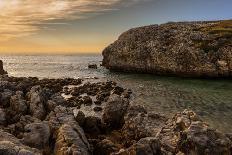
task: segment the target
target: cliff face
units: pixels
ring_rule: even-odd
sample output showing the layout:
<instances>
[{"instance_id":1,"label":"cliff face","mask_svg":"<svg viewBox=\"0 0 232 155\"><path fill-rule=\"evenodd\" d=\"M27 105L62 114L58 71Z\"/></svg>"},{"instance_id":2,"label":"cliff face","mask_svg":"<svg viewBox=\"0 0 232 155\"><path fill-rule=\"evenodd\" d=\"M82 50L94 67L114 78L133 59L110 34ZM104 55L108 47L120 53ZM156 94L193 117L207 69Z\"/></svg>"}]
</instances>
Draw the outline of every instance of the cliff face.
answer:
<instances>
[{"instance_id":1,"label":"cliff face","mask_svg":"<svg viewBox=\"0 0 232 155\"><path fill-rule=\"evenodd\" d=\"M228 20L226 21L200 22L188 22L170 23L159 25L154 25L131 29L120 36L117 41L107 47L103 52L103 66L111 70L118 70L122 71L151 73L159 75L171 75L197 77L232 77L232 20Z\"/></svg>"}]
</instances>

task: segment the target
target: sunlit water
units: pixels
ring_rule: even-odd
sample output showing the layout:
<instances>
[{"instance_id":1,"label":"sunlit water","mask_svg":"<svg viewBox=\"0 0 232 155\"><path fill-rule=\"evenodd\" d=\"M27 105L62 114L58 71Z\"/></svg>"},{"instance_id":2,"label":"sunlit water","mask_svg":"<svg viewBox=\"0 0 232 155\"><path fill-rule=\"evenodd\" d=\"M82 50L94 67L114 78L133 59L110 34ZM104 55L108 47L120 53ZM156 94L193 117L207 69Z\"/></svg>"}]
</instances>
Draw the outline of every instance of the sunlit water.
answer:
<instances>
[{"instance_id":1,"label":"sunlit water","mask_svg":"<svg viewBox=\"0 0 232 155\"><path fill-rule=\"evenodd\" d=\"M176 112L181 111L187 108L192 109L197 113L212 126L225 132L232 132L232 80L210 80L188 79L169 77L161 77L152 75L140 74L114 73L110 72L102 67L96 69L88 69L88 63L95 63L99 65L102 58L100 55L79 55L77 56L0 56L0 59L4 60L6 70L13 76L35 76L41 78L58 78L71 77L73 78L98 77L103 80L114 80L124 87L131 88L134 93L134 103L145 105L148 110L166 114L166 115L170 116Z\"/></svg>"}]
</instances>

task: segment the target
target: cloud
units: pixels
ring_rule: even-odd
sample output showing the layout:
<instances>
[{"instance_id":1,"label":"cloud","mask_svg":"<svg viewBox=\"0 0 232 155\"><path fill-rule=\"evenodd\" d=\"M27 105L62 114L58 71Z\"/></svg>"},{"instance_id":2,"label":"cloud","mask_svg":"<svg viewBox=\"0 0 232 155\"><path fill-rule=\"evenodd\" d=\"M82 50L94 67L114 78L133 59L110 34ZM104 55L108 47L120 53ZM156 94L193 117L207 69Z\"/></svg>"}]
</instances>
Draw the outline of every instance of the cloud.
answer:
<instances>
[{"instance_id":1,"label":"cloud","mask_svg":"<svg viewBox=\"0 0 232 155\"><path fill-rule=\"evenodd\" d=\"M43 24L66 24L62 23L52 22L53 21L59 19L73 20L74 19L86 18L92 15L108 11L117 9L123 6L127 6L139 2L139 0L0 0L0 40L7 40L12 38L24 36L32 34L37 32Z\"/></svg>"}]
</instances>

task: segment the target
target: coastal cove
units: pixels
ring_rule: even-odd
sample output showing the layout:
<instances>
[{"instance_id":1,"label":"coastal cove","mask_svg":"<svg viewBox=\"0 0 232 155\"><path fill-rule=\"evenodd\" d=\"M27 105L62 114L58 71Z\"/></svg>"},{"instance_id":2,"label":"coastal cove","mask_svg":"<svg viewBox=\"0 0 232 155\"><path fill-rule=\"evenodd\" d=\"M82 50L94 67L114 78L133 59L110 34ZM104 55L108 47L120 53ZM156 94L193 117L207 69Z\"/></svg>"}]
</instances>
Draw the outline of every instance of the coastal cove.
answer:
<instances>
[{"instance_id":1,"label":"coastal cove","mask_svg":"<svg viewBox=\"0 0 232 155\"><path fill-rule=\"evenodd\" d=\"M105 81L109 80L116 81L119 85L132 90L133 92L133 103L135 104L144 105L149 111L153 111L159 113L164 114L170 117L177 112L182 111L187 108L194 111L213 127L218 129L223 132L232 132L232 126L231 122L232 114L232 84L231 80L222 80L192 79L188 78L186 79L174 77L165 77L143 74L135 74L115 72L110 72L103 67L99 66L102 56L100 55L80 55L68 56L58 55L56 56L0 56L0 58L4 63L4 67L8 72L10 76L19 77L37 77L41 79L44 78L89 78L98 77L97 81ZM98 64L98 69L88 69L88 63L94 63Z\"/></svg>"}]
</instances>

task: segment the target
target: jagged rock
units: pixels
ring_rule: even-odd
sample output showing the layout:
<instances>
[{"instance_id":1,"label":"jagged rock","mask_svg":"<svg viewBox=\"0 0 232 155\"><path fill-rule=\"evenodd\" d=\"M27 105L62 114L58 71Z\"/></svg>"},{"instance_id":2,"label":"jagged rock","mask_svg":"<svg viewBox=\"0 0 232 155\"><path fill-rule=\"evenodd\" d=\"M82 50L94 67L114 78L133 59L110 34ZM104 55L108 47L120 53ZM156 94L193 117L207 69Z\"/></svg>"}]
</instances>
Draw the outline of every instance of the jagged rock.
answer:
<instances>
[{"instance_id":1,"label":"jagged rock","mask_svg":"<svg viewBox=\"0 0 232 155\"><path fill-rule=\"evenodd\" d=\"M3 107L8 107L10 104L10 100L11 96L15 93L14 92L8 89L4 89L2 93L1 91L0 100L1 98L0 103Z\"/></svg>"},{"instance_id":2,"label":"jagged rock","mask_svg":"<svg viewBox=\"0 0 232 155\"><path fill-rule=\"evenodd\" d=\"M0 108L0 126L7 124L6 123L6 114L4 110L5 109Z\"/></svg>"},{"instance_id":3,"label":"jagged rock","mask_svg":"<svg viewBox=\"0 0 232 155\"><path fill-rule=\"evenodd\" d=\"M129 105L129 101L126 99L114 94L115 95L110 96L106 105L103 110L103 116L102 118L104 123L111 128L117 128L121 126L124 122L124 116L126 112Z\"/></svg>"},{"instance_id":4,"label":"jagged rock","mask_svg":"<svg viewBox=\"0 0 232 155\"><path fill-rule=\"evenodd\" d=\"M20 113L25 114L27 111L27 103L23 96L23 92L19 91L17 91L15 95L11 97L10 104L11 108L18 113Z\"/></svg>"},{"instance_id":5,"label":"jagged rock","mask_svg":"<svg viewBox=\"0 0 232 155\"><path fill-rule=\"evenodd\" d=\"M78 123L80 126L84 126L85 120L85 115L82 111L78 110L79 111L75 111L74 114L75 119Z\"/></svg>"},{"instance_id":6,"label":"jagged rock","mask_svg":"<svg viewBox=\"0 0 232 155\"><path fill-rule=\"evenodd\" d=\"M131 145L142 138L149 137L155 137L157 133L159 133L160 130L167 120L167 118L166 117L159 114L153 113L147 113L143 106L134 105L129 108L127 113L125 116L125 123L122 129L122 134L124 138L124 142L126 146L130 146Z\"/></svg>"},{"instance_id":7,"label":"jagged rock","mask_svg":"<svg viewBox=\"0 0 232 155\"><path fill-rule=\"evenodd\" d=\"M179 134L190 126L193 121L201 121L199 117L192 111L187 110L183 110L185 111L175 114L172 118L167 121L160 131L157 136L160 140L163 148L168 151L173 153L177 153L178 151L177 144L178 146L179 137L180 139Z\"/></svg>"},{"instance_id":8,"label":"jagged rock","mask_svg":"<svg viewBox=\"0 0 232 155\"><path fill-rule=\"evenodd\" d=\"M62 125L58 131L58 132L55 145L54 153L57 155L71 155L69 154L75 155L73 154L80 155L90 155L91 153L90 147L86 137L85 136L84 132L78 125L74 126L68 125L69 124L66 124Z\"/></svg>"},{"instance_id":9,"label":"jagged rock","mask_svg":"<svg viewBox=\"0 0 232 155\"><path fill-rule=\"evenodd\" d=\"M113 153L113 155L132 155L130 154L139 155L161 155L161 145L158 139L157 139L153 137L145 137L147 138L140 139L137 143L133 145L129 148L125 150L125 149L120 150L118 153Z\"/></svg>"},{"instance_id":10,"label":"jagged rock","mask_svg":"<svg viewBox=\"0 0 232 155\"><path fill-rule=\"evenodd\" d=\"M47 116L46 121L50 122L49 123L49 125L52 131L56 131L57 130L64 124L69 124L73 126L76 126L74 125L78 124L75 119L74 116L73 110L67 107L60 106L56 106L58 107L55 107L54 111L53 111Z\"/></svg>"},{"instance_id":11,"label":"jagged rock","mask_svg":"<svg viewBox=\"0 0 232 155\"><path fill-rule=\"evenodd\" d=\"M38 123L32 123L25 126L24 131L25 131L23 137L22 141L24 144L29 146L35 148L42 150L48 148L49 146L50 130L49 126L47 122L42 122Z\"/></svg>"},{"instance_id":12,"label":"jagged rock","mask_svg":"<svg viewBox=\"0 0 232 155\"><path fill-rule=\"evenodd\" d=\"M112 142L113 141L107 139L103 139L103 140L97 143L95 147L94 154L97 155L109 155L115 152L118 152L120 150L119 146L118 146Z\"/></svg>"},{"instance_id":13,"label":"jagged rock","mask_svg":"<svg viewBox=\"0 0 232 155\"><path fill-rule=\"evenodd\" d=\"M228 138L223 134L215 130L208 127L209 126L204 123L199 121L197 122L192 122L188 129L186 129L183 133L182 132L178 143L179 145L179 149L186 154L191 155L197 155L195 154L204 155L210 155L208 154L217 155L230 155L232 150L232 143L229 138Z\"/></svg>"},{"instance_id":14,"label":"jagged rock","mask_svg":"<svg viewBox=\"0 0 232 155\"><path fill-rule=\"evenodd\" d=\"M0 61L0 75L3 75L8 73L3 69L3 63L1 59Z\"/></svg>"},{"instance_id":15,"label":"jagged rock","mask_svg":"<svg viewBox=\"0 0 232 155\"><path fill-rule=\"evenodd\" d=\"M6 132L0 131L0 154L3 155L42 155L42 154L39 150L32 148L26 146L21 143L17 138L10 134Z\"/></svg>"},{"instance_id":16,"label":"jagged rock","mask_svg":"<svg viewBox=\"0 0 232 155\"><path fill-rule=\"evenodd\" d=\"M171 75L197 77L232 77L232 49L231 45L232 41L232 37L231 28L232 20L227 21L197 22L180 22L176 23L172 22L171 23L134 28L124 33L112 44L107 47L103 52L103 66L111 70L117 70L121 71L151 73L161 75Z\"/></svg>"},{"instance_id":17,"label":"jagged rock","mask_svg":"<svg viewBox=\"0 0 232 155\"><path fill-rule=\"evenodd\" d=\"M83 128L86 133L89 133L93 135L97 135L101 133L102 132L101 129L102 125L101 123L101 119L97 117L91 116L89 116L85 118L85 122L84 123Z\"/></svg>"},{"instance_id":18,"label":"jagged rock","mask_svg":"<svg viewBox=\"0 0 232 155\"><path fill-rule=\"evenodd\" d=\"M30 91L27 95L29 99L29 109L33 117L35 117L41 120L45 118L46 114L45 106L46 100L46 95L42 88L40 87L42 86L35 86L33 87L32 87Z\"/></svg>"}]
</instances>

